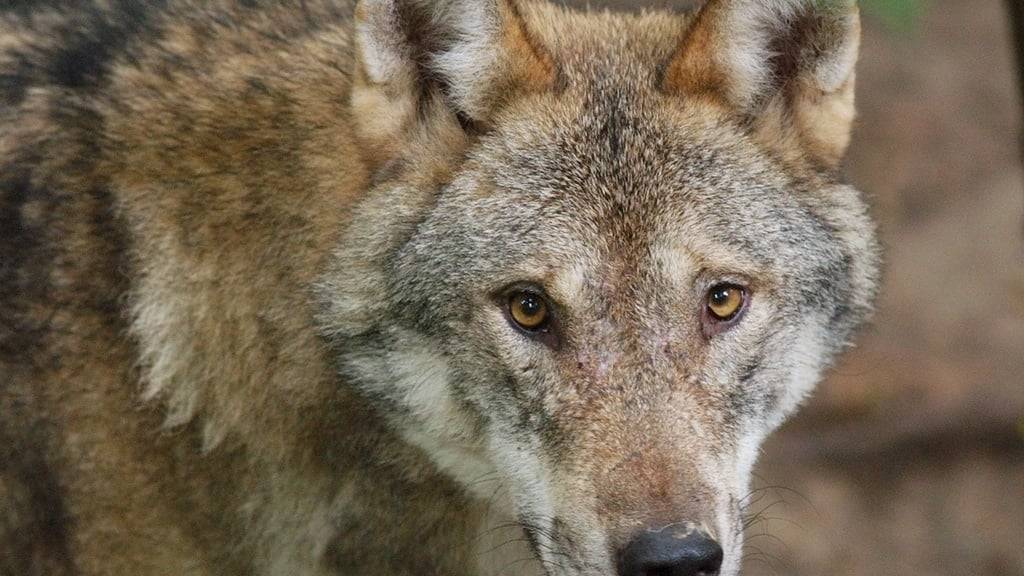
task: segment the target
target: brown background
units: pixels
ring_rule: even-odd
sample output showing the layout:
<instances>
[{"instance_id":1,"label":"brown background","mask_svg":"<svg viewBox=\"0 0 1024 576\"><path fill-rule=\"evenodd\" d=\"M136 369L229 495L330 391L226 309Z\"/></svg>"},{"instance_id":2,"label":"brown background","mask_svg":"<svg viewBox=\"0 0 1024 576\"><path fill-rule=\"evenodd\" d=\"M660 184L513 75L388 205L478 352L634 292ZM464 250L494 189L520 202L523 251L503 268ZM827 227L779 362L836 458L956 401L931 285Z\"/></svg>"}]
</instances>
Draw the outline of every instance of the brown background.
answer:
<instances>
[{"instance_id":1,"label":"brown background","mask_svg":"<svg viewBox=\"0 0 1024 576\"><path fill-rule=\"evenodd\" d=\"M748 529L747 575L893 575L1024 576L1024 192L1019 151L1020 115L1009 23L1000 0L930 0L910 30L895 30L870 14L866 15L858 80L859 118L847 165L850 180L868 194L886 247L886 277L875 321L805 409L767 444L758 472L757 486L768 487L751 495L750 513L762 512ZM633 10L641 6L680 7L699 3L685 0L567 0L570 4Z\"/></svg>"}]
</instances>

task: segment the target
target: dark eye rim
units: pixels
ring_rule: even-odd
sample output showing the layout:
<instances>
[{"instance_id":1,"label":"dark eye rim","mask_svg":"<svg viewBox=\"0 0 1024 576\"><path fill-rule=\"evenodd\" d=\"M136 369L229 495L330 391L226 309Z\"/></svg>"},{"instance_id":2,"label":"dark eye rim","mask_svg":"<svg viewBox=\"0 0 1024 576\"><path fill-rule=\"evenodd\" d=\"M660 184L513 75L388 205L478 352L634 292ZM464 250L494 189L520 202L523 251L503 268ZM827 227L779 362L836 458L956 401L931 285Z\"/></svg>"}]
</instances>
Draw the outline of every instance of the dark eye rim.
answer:
<instances>
[{"instance_id":1,"label":"dark eye rim","mask_svg":"<svg viewBox=\"0 0 1024 576\"><path fill-rule=\"evenodd\" d=\"M532 340L538 341L556 350L560 348L559 323L559 308L542 287L532 283L515 283L499 291L494 298L510 326L520 334ZM521 325L513 317L510 304L513 297L524 293L538 298L544 302L548 315L544 322L534 328L529 328Z\"/></svg>"},{"instance_id":2,"label":"dark eye rim","mask_svg":"<svg viewBox=\"0 0 1024 576\"><path fill-rule=\"evenodd\" d=\"M705 335L709 338L732 328L744 317L750 304L752 292L749 287L739 283L730 281L721 281L710 284L704 293L701 311L701 322L703 326ZM737 310L727 317L723 318L717 316L710 308L709 301L711 294L721 289L737 289L740 293L741 301Z\"/></svg>"}]
</instances>

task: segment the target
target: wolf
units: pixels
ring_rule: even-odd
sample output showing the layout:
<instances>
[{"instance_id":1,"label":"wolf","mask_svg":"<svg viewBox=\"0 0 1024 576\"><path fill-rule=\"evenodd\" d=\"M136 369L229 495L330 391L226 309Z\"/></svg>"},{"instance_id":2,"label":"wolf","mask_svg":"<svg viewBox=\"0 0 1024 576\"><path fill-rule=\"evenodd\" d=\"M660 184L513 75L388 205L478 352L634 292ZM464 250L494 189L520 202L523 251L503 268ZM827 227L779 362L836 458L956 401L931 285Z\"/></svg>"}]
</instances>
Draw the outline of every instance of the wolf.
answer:
<instances>
[{"instance_id":1,"label":"wolf","mask_svg":"<svg viewBox=\"0 0 1024 576\"><path fill-rule=\"evenodd\" d=\"M0 575L140 575L735 576L742 561L744 501L761 442L795 410L869 315L878 282L878 243L864 200L841 176L852 123L859 20L853 0L711 0L694 12L582 12L533 0L102 0L6 3L0 24Z\"/></svg>"}]
</instances>

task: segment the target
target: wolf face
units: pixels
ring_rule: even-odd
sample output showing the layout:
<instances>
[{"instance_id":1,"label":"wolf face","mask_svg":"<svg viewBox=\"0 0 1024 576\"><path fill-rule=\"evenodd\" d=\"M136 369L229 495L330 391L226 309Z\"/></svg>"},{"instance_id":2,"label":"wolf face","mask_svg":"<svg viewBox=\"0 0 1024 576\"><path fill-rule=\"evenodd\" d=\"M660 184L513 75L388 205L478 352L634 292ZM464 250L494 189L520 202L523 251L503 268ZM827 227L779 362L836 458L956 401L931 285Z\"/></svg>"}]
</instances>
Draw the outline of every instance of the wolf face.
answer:
<instances>
[{"instance_id":1,"label":"wolf face","mask_svg":"<svg viewBox=\"0 0 1024 576\"><path fill-rule=\"evenodd\" d=\"M857 192L835 179L848 136L858 32L856 8L848 2L714 0L693 17L580 15L545 6L490 1L426 3L372 0L357 8L357 41L362 65L352 94L358 132L377 167L375 186L357 210L319 286L321 330L332 344L339 373L368 396L402 434L467 489L516 518L548 574L736 574L742 552L741 505L760 443L802 400L869 310L877 277L874 232Z\"/></svg>"}]
</instances>

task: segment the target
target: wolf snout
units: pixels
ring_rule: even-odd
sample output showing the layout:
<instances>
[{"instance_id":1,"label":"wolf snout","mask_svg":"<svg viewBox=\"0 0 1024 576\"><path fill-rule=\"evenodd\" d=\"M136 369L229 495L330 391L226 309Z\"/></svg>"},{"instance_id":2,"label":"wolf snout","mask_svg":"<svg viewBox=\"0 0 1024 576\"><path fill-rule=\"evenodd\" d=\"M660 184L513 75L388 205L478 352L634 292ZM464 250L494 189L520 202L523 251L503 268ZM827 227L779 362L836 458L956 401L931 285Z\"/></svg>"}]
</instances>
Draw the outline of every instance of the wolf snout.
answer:
<instances>
[{"instance_id":1,"label":"wolf snout","mask_svg":"<svg viewBox=\"0 0 1024 576\"><path fill-rule=\"evenodd\" d=\"M679 523L658 530L644 529L637 533L619 553L618 576L718 576L723 558L723 551L720 545L702 530L689 523Z\"/></svg>"}]
</instances>

